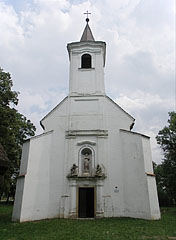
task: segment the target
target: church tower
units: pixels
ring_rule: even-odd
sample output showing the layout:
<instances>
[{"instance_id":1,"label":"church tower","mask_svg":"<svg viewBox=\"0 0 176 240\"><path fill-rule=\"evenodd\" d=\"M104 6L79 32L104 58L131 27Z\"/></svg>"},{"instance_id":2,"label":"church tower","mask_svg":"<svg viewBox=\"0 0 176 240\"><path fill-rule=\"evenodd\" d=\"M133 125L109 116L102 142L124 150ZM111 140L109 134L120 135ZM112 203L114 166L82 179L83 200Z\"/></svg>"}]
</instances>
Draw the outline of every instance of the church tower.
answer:
<instances>
[{"instance_id":1,"label":"church tower","mask_svg":"<svg viewBox=\"0 0 176 240\"><path fill-rule=\"evenodd\" d=\"M30 221L57 217L64 218L90 218L113 217L130 217L148 219L159 219L160 215L155 178L153 171L150 144L150 138L142 134L131 131L134 124L135 119L105 94L104 79L104 73L106 50L106 46L105 42L95 40L89 26L88 19L80 41L67 44L70 62L69 94L51 111L41 120L41 125L43 129L43 134L31 138L24 142L21 162L20 173L18 179L12 221Z\"/></svg>"},{"instance_id":2,"label":"church tower","mask_svg":"<svg viewBox=\"0 0 176 240\"><path fill-rule=\"evenodd\" d=\"M82 36L80 42L76 42L68 44L67 47L69 53L70 65L70 74L69 89L69 93L71 96L78 95L105 95L104 78L104 70L105 62L106 46L105 42L99 41L95 41L88 23L89 19L87 17L87 23Z\"/></svg>"}]
</instances>

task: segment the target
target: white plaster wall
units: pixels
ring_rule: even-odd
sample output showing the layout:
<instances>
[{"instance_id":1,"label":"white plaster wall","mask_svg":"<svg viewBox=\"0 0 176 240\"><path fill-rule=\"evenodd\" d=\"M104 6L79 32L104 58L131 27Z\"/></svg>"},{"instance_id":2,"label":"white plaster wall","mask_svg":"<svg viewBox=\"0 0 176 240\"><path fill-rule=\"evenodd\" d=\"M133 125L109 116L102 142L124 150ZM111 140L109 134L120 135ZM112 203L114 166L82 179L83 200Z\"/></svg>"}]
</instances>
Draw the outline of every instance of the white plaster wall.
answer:
<instances>
[{"instance_id":1,"label":"white plaster wall","mask_svg":"<svg viewBox=\"0 0 176 240\"><path fill-rule=\"evenodd\" d=\"M149 144L148 146L149 139L133 132L121 131L122 146L123 156L123 172L124 194L124 216L128 216L133 217L151 219L159 219L160 217L156 187L156 183L154 177L148 178L145 173L145 160L149 161L147 162L149 167L151 159ZM147 143L144 147L144 142Z\"/></svg>"},{"instance_id":2,"label":"white plaster wall","mask_svg":"<svg viewBox=\"0 0 176 240\"><path fill-rule=\"evenodd\" d=\"M29 152L30 142L28 139L23 145L22 155L20 168L20 172L19 176L20 176L17 180L16 190L15 197L14 207L13 209L12 220L15 221L19 220L21 215L21 211L23 195L25 179L26 171L27 173L28 158Z\"/></svg>"},{"instance_id":3,"label":"white plaster wall","mask_svg":"<svg viewBox=\"0 0 176 240\"><path fill-rule=\"evenodd\" d=\"M144 156L144 162L146 175L148 187L149 200L150 206L151 219L158 219L160 218L160 214L158 198L156 185L156 181L154 176L152 176L153 172L152 158L150 144L150 139L145 137L141 136L142 140ZM152 175L147 175L150 174Z\"/></svg>"},{"instance_id":4,"label":"white plaster wall","mask_svg":"<svg viewBox=\"0 0 176 240\"><path fill-rule=\"evenodd\" d=\"M142 143L141 139L139 135L128 132L121 132L122 145L123 157L123 172L124 194L124 215L127 216L137 217L150 218L150 208L148 194L147 184L144 166L144 159L143 152Z\"/></svg>"},{"instance_id":5,"label":"white plaster wall","mask_svg":"<svg viewBox=\"0 0 176 240\"><path fill-rule=\"evenodd\" d=\"M93 148L95 152L95 165L100 164L104 166L106 170L107 174L107 178L103 182L102 192L100 198L98 195L99 201L97 207L101 206L100 210L104 212L104 216L109 217L116 216L120 216L124 215L122 205L123 207L123 194L122 173L122 155L120 149L121 144L119 134L119 128L123 127L128 130L133 120L133 119L114 103L106 97L95 96L97 97L82 97L76 98L72 97L70 110L70 122L69 129L75 130L86 129L103 129L108 130L108 137L104 138L100 138L95 136L77 136L76 139L69 140L70 148L70 154L74 160L70 164L71 167L74 162L75 164L78 157L77 154L80 149L76 146L76 142L85 141L85 140L94 142L97 144ZM114 193L116 185L118 186L119 193Z\"/></svg>"},{"instance_id":6,"label":"white plaster wall","mask_svg":"<svg viewBox=\"0 0 176 240\"><path fill-rule=\"evenodd\" d=\"M24 187L24 183L25 179L23 178L18 178L16 186L15 200L13 210L12 217L12 221L20 221L21 211L22 203L23 195Z\"/></svg>"},{"instance_id":7,"label":"white plaster wall","mask_svg":"<svg viewBox=\"0 0 176 240\"><path fill-rule=\"evenodd\" d=\"M70 65L70 71L69 92L71 94L75 93L79 94L83 94L87 93L90 94L94 94L98 93L103 94L105 93L104 80L104 70L103 72L104 62L105 46L103 42L102 43L92 42L87 42L86 44L84 43L74 43L69 45ZM92 68L90 69L82 69L81 66L81 56L84 54L90 54L92 58Z\"/></svg>"},{"instance_id":8,"label":"white plaster wall","mask_svg":"<svg viewBox=\"0 0 176 240\"><path fill-rule=\"evenodd\" d=\"M161 218L161 216L159 206L157 190L155 177L149 176L147 176L148 189L150 205L150 210L151 218L149 219L156 220Z\"/></svg>"},{"instance_id":9,"label":"white plaster wall","mask_svg":"<svg viewBox=\"0 0 176 240\"><path fill-rule=\"evenodd\" d=\"M97 144L93 148L95 152L95 165L101 164L105 167L107 174L107 179L104 180L102 194L98 204L101 205L101 210L104 211L104 216L108 217L124 215L122 211L123 201L123 187L121 179L122 177L122 166L120 146L119 128L122 127L128 129L133 121L133 118L127 114L114 103L105 97L96 96L96 97L72 97L70 103L70 116L69 129L74 130L103 129L108 130L108 138L101 138L94 136L77 136L76 139L68 139L69 148L68 153L70 156L71 161L69 163L70 168L74 162L77 164L78 152L80 147L76 146L76 142L85 141L85 140L94 142ZM114 192L116 186L118 186L119 194ZM71 197L69 201L72 201ZM69 168L66 169L69 171Z\"/></svg>"},{"instance_id":10,"label":"white plaster wall","mask_svg":"<svg viewBox=\"0 0 176 240\"><path fill-rule=\"evenodd\" d=\"M68 181L66 177L69 171L70 167L68 163L73 157L69 158L69 146L68 141L65 137L65 132L68 128L69 119L68 114L68 99L66 99L41 121L45 128L45 134L41 135L37 137L31 138L30 142L30 146L28 160L29 164L27 170L27 174L25 178L25 182L22 205L21 216L20 221L25 221L57 217L69 217L69 195L68 197L69 188ZM52 130L52 132L47 133L47 130ZM22 158L22 166L24 164Z\"/></svg>"},{"instance_id":11,"label":"white plaster wall","mask_svg":"<svg viewBox=\"0 0 176 240\"><path fill-rule=\"evenodd\" d=\"M78 154L80 147L76 143L83 141L91 141L97 143L93 148L95 152L95 165L102 164L105 168L107 172L107 178L104 182L103 192L100 200L99 205L103 206L105 212L105 216L118 216L122 215L121 211L123 202L123 195L115 193L114 192L116 184L122 193L123 189L121 178L122 165L120 147L119 128L122 127L128 129L133 121L133 119L108 98L99 96L86 96L84 97L70 97L64 103L65 108L67 107L67 111L60 111L60 109L56 110L43 121L43 124L47 122L48 129L53 129L59 133L59 129L58 126L63 126L59 128L74 130L94 130L101 129L108 130L108 138L100 138L96 136L78 136L74 139L67 139L67 145L66 154L64 162L63 177L65 180L65 194L69 194L68 200L72 201L70 189L66 180L66 177L70 170L71 167L75 162L78 166ZM68 114L68 120L66 120L67 124L65 125L58 116L64 112L64 113ZM58 134L58 138L55 142L63 141ZM69 213L68 209L66 213ZM62 137L65 138L64 134ZM66 200L62 200L62 202Z\"/></svg>"},{"instance_id":12,"label":"white plaster wall","mask_svg":"<svg viewBox=\"0 0 176 240\"><path fill-rule=\"evenodd\" d=\"M20 167L20 175L25 175L27 171L28 158L30 145L30 140L28 140L24 142L23 146L22 155L22 159Z\"/></svg>"},{"instance_id":13,"label":"white plaster wall","mask_svg":"<svg viewBox=\"0 0 176 240\"><path fill-rule=\"evenodd\" d=\"M76 79L74 80L76 80L75 89L73 90L74 92L83 93L90 93L88 94L95 92L96 90L95 72L95 69L78 69L78 75Z\"/></svg>"},{"instance_id":14,"label":"white plaster wall","mask_svg":"<svg viewBox=\"0 0 176 240\"><path fill-rule=\"evenodd\" d=\"M68 97L66 97L51 111L41 120L41 122L44 127L44 132L47 132L53 130L58 125L60 125L62 129L62 125L65 120L65 118L68 114ZM64 128L63 130L65 130Z\"/></svg>"},{"instance_id":15,"label":"white plaster wall","mask_svg":"<svg viewBox=\"0 0 176 240\"><path fill-rule=\"evenodd\" d=\"M51 155L52 147L51 149L52 136L52 132L51 132L35 138L30 139L30 150L28 160L28 164L24 187L21 212L20 221L25 221L41 219L46 218L53 217L53 211L56 212L56 206L55 202L57 199L53 199L54 203L52 202L52 198L51 189L55 189L58 187L58 183L53 184L52 178L51 165L52 167Z\"/></svg>"},{"instance_id":16,"label":"white plaster wall","mask_svg":"<svg viewBox=\"0 0 176 240\"><path fill-rule=\"evenodd\" d=\"M149 173L153 173L152 157L151 153L150 142L150 138L145 137L141 136L142 143L143 147L144 161L145 168L145 172Z\"/></svg>"},{"instance_id":17,"label":"white plaster wall","mask_svg":"<svg viewBox=\"0 0 176 240\"><path fill-rule=\"evenodd\" d=\"M106 97L102 103L104 111L104 125L108 132L108 138L103 140L102 146L99 150L102 154L102 158L98 161L103 161L102 164L105 165L107 173L107 177L105 180L103 191L103 195L102 199L104 208L104 217L123 216L123 207L124 203L123 194L123 185L122 176L123 166L121 148L121 144L119 132L119 128L123 128L128 129L133 121L133 118L120 109L116 104Z\"/></svg>"}]
</instances>

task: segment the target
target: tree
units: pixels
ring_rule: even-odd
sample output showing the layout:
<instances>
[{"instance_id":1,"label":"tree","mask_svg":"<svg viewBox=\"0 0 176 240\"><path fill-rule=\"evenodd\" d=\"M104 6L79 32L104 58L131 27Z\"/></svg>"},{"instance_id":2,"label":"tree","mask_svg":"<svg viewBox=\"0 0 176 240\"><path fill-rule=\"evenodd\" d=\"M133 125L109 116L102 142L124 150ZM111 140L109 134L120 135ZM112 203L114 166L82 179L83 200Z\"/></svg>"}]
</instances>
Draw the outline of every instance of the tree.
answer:
<instances>
[{"instance_id":1,"label":"tree","mask_svg":"<svg viewBox=\"0 0 176 240\"><path fill-rule=\"evenodd\" d=\"M4 177L3 183L0 189L0 196L3 192L8 198L10 195L14 195L16 182L16 178L19 172L20 161L23 141L30 136L34 136L36 128L27 118L18 112L15 108L18 103L18 92L12 90L13 83L11 77L10 73L6 73L0 67L0 143L3 146L8 158L10 162L8 169Z\"/></svg>"},{"instance_id":2,"label":"tree","mask_svg":"<svg viewBox=\"0 0 176 240\"><path fill-rule=\"evenodd\" d=\"M168 201L172 200L172 201L176 202L176 113L174 112L169 112L169 117L168 121L169 125L164 127L158 134L156 137L158 145L159 143L164 153L164 158L162 163L155 168L158 187L162 193L163 194L168 197Z\"/></svg>"}]
</instances>

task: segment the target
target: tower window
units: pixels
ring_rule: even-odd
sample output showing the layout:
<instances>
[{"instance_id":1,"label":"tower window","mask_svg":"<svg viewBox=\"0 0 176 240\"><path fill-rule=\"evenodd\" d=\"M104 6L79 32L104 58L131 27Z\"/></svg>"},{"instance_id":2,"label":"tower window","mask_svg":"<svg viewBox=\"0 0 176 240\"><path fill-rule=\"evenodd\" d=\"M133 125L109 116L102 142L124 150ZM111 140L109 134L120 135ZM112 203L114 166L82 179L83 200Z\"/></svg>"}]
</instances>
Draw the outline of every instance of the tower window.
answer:
<instances>
[{"instance_id":1,"label":"tower window","mask_svg":"<svg viewBox=\"0 0 176 240\"><path fill-rule=\"evenodd\" d=\"M87 54L83 54L85 55L82 55L81 60L81 68L91 68L91 55Z\"/></svg>"}]
</instances>

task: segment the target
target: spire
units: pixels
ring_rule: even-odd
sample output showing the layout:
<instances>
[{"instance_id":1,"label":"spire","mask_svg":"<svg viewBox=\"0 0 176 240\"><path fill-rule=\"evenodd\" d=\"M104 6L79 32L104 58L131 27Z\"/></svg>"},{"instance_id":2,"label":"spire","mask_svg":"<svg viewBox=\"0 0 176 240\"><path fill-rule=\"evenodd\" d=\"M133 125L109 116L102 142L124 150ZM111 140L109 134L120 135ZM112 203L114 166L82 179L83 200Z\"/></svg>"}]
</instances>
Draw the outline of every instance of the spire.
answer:
<instances>
[{"instance_id":1,"label":"spire","mask_svg":"<svg viewBox=\"0 0 176 240\"><path fill-rule=\"evenodd\" d=\"M89 11L86 12L86 13L83 14L87 14L86 22L87 22L86 26L83 33L80 41L95 41L95 40L92 33L88 23L89 21L88 14L92 14L87 12Z\"/></svg>"}]
</instances>

